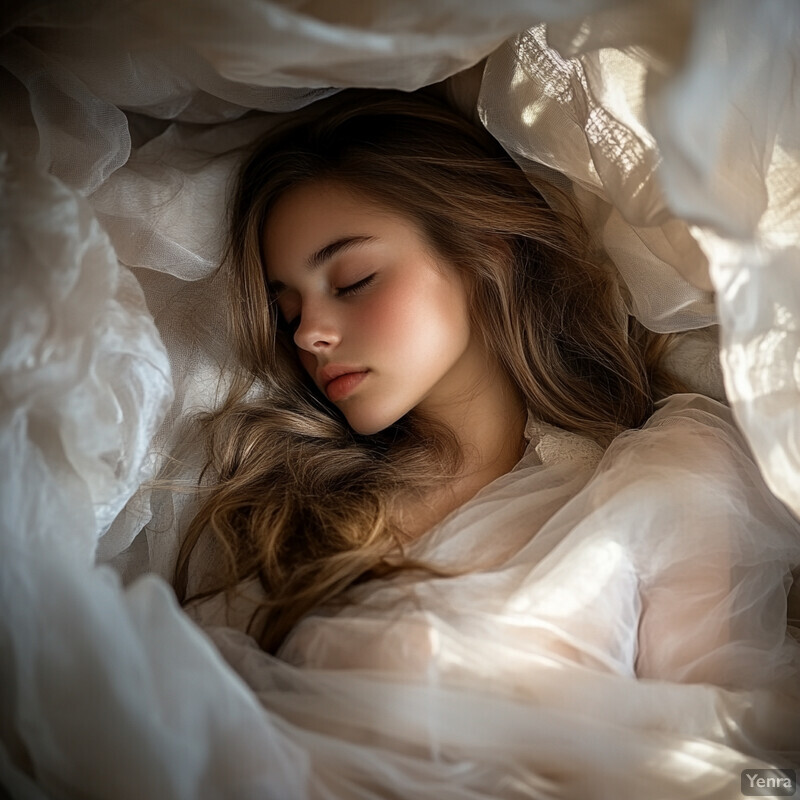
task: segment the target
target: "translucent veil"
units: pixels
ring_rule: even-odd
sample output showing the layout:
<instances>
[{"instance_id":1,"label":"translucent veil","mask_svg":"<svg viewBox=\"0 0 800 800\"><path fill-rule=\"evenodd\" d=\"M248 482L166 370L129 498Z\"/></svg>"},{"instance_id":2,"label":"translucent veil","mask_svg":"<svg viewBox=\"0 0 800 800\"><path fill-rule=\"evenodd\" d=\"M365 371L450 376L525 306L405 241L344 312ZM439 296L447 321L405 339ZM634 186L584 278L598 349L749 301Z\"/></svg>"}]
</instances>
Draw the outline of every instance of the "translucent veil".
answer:
<instances>
[{"instance_id":1,"label":"translucent veil","mask_svg":"<svg viewBox=\"0 0 800 800\"><path fill-rule=\"evenodd\" d=\"M367 797L737 797L741 769L800 764L800 702L797 648L775 624L699 657L675 620L653 620L656 660L636 659L636 627L648 599L686 584L704 590L682 612L743 627L751 618L708 609L716 574L692 575L693 559L728 558L736 576L736 605L773 620L786 612L787 564L798 564L800 499L800 81L800 8L791 0L619 4L603 0L397 3L261 3L181 2L96 3L75 0L55 6L26 2L3 14L0 53L0 171L2 480L0 484L0 779L16 797ZM198 455L186 440L188 415L215 402L225 381L224 300L216 274L229 177L241 151L277 118L347 86L415 89L438 81L455 102L486 125L531 176L545 175L569 188L619 271L630 311L656 331L683 331L718 323L724 388L732 411L698 396L671 401L644 430L615 443L601 464L569 461L544 467L535 455L419 545L429 558L484 558L479 574L451 586L408 582L364 589L356 614L324 612L299 627L278 660L219 618L190 620L177 606L168 584L180 531L193 510L191 496L143 487L177 454L187 484L197 477ZM676 496L698 508L713 498L703 539L679 538L680 549L656 551L639 530L673 531ZM683 471L698 437L710 437L702 487ZM618 492L632 477L675 480L673 492ZM659 462L649 445L659 438L674 448ZM660 582L656 566L673 569L674 582ZM485 547L486 526L506 534Z\"/></svg>"}]
</instances>

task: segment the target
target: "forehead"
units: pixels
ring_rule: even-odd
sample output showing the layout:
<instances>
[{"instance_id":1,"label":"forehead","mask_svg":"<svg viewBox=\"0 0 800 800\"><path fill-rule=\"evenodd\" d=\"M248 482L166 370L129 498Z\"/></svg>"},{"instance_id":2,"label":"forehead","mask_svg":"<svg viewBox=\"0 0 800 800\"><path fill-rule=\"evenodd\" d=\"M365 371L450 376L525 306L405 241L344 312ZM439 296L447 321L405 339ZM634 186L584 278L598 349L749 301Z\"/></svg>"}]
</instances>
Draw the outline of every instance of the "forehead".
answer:
<instances>
[{"instance_id":1,"label":"forehead","mask_svg":"<svg viewBox=\"0 0 800 800\"><path fill-rule=\"evenodd\" d=\"M381 206L369 198L338 184L327 182L312 182L292 188L279 198L269 213L262 234L262 245L267 273L271 280L281 280L296 270L307 266L313 255L333 242L345 238L368 238L376 242L390 242L394 244L420 245L420 233L412 221Z\"/></svg>"}]
</instances>

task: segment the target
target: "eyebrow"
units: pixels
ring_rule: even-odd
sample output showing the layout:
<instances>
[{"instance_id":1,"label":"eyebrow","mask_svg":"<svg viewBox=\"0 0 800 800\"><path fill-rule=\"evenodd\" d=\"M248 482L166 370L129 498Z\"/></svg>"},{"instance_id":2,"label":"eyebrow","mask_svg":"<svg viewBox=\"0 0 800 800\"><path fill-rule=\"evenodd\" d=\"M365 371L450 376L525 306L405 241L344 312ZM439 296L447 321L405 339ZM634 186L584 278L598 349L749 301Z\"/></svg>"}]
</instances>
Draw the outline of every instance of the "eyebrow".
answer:
<instances>
[{"instance_id":1,"label":"eyebrow","mask_svg":"<svg viewBox=\"0 0 800 800\"><path fill-rule=\"evenodd\" d=\"M313 271L321 267L324 263L340 253L366 244L375 240L375 236L359 235L351 236L342 237L324 246L315 252L306 259L306 266L308 270ZM287 287L282 281L269 281L267 284L269 290L276 293Z\"/></svg>"}]
</instances>

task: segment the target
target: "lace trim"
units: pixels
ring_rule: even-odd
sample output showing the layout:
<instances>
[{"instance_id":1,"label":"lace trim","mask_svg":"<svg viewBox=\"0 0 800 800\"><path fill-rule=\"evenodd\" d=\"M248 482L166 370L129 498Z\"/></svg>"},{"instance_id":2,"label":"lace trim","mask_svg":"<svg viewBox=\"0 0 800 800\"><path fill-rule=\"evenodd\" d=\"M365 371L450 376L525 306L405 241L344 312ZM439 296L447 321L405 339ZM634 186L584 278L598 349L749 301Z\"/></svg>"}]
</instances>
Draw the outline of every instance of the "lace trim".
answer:
<instances>
[{"instance_id":1,"label":"lace trim","mask_svg":"<svg viewBox=\"0 0 800 800\"><path fill-rule=\"evenodd\" d=\"M535 419L529 415L525 431L525 436L531 443L535 451L544 465L552 465L564 463L571 463L594 469L598 464L603 455L604 450L598 443L586 436L564 430L555 426Z\"/></svg>"}]
</instances>

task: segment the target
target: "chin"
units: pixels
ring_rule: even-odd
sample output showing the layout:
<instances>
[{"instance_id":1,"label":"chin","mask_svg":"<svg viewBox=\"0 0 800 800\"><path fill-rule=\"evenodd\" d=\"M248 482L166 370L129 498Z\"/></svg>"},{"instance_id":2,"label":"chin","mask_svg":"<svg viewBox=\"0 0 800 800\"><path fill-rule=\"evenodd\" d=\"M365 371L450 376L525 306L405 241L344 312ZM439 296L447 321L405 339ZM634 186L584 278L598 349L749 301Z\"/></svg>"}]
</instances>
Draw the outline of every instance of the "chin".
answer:
<instances>
[{"instance_id":1,"label":"chin","mask_svg":"<svg viewBox=\"0 0 800 800\"><path fill-rule=\"evenodd\" d=\"M357 423L351 422L348 418L348 423L353 431L361 435L374 435L388 428L393 422L388 422L384 424L378 423L369 424L363 422Z\"/></svg>"},{"instance_id":2,"label":"chin","mask_svg":"<svg viewBox=\"0 0 800 800\"><path fill-rule=\"evenodd\" d=\"M373 435L385 430L395 423L400 417L385 417L379 418L350 414L345 413L345 417L351 429L355 432L361 435Z\"/></svg>"}]
</instances>

